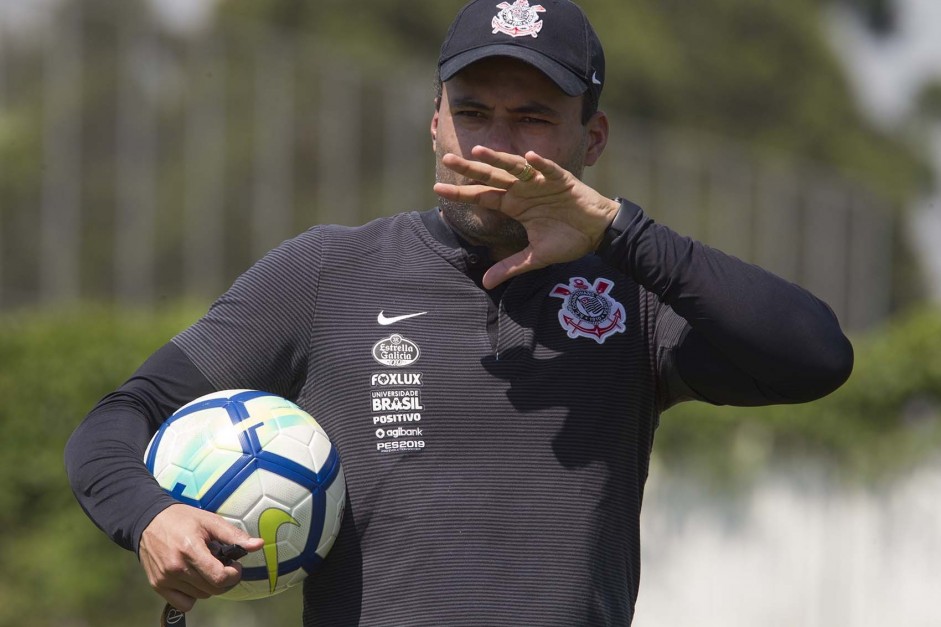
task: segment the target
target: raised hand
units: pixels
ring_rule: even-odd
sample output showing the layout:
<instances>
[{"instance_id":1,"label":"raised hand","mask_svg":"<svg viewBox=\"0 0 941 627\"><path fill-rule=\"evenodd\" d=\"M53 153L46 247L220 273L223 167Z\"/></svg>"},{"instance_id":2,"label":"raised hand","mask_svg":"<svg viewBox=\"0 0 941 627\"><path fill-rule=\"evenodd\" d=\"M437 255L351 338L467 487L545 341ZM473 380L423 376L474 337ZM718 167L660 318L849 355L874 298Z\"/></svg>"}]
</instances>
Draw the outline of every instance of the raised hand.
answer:
<instances>
[{"instance_id":1,"label":"raised hand","mask_svg":"<svg viewBox=\"0 0 941 627\"><path fill-rule=\"evenodd\" d=\"M485 287L491 288L514 276L555 263L571 261L595 250L618 209L619 203L603 196L556 163L531 151L522 156L496 151L478 145L471 150L473 161L454 154L443 155L441 164L475 183L461 185L438 183L433 188L439 196L453 201L469 203L491 210L499 211L519 222L526 230L529 242L527 247L499 261L487 271L483 279Z\"/></svg>"}]
</instances>

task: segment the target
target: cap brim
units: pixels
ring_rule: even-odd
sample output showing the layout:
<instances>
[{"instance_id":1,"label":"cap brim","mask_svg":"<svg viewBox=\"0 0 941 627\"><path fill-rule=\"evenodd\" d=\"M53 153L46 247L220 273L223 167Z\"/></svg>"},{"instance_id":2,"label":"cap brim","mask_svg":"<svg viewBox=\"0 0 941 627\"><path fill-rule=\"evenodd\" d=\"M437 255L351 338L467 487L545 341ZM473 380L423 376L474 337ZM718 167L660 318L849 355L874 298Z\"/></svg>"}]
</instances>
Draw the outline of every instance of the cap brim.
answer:
<instances>
[{"instance_id":1,"label":"cap brim","mask_svg":"<svg viewBox=\"0 0 941 627\"><path fill-rule=\"evenodd\" d=\"M588 85L574 73L565 67L533 49L511 44L494 44L477 48L460 53L442 63L439 68L441 81L446 81L471 64L486 58L501 56L516 58L537 68L559 86L567 95L576 96L583 94L588 90Z\"/></svg>"}]
</instances>

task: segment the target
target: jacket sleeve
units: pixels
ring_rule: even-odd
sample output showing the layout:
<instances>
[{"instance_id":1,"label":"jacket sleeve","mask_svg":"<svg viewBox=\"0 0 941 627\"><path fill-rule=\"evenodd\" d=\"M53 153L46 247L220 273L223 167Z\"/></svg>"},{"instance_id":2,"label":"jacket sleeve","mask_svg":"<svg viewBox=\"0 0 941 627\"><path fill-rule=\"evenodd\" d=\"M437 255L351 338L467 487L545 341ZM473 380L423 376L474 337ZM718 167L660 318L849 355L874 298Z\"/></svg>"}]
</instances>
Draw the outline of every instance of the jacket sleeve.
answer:
<instances>
[{"instance_id":1,"label":"jacket sleeve","mask_svg":"<svg viewBox=\"0 0 941 627\"><path fill-rule=\"evenodd\" d=\"M171 342L155 352L118 390L102 398L72 434L65 448L65 465L72 489L80 505L93 522L122 547L137 552L142 531L158 513L175 502L157 483L144 464L144 452L151 438L165 419L181 406L195 398L214 391L213 387L185 355Z\"/></svg>"},{"instance_id":2,"label":"jacket sleeve","mask_svg":"<svg viewBox=\"0 0 941 627\"><path fill-rule=\"evenodd\" d=\"M136 551L142 531L158 513L174 502L159 486L142 463L146 446L163 421L181 406L198 397L217 390L239 388L260 389L290 397L306 377L309 319L313 314L320 254L319 231L314 229L279 245L238 278L228 291L215 301L205 316L152 355L125 384L99 402L72 435L65 452L66 467L74 493L89 517L121 546Z\"/></svg>"},{"instance_id":3,"label":"jacket sleeve","mask_svg":"<svg viewBox=\"0 0 941 627\"><path fill-rule=\"evenodd\" d=\"M658 365L660 381L682 381L688 390L672 390L663 405L667 406L685 398L696 398L716 404L751 405L806 402L822 397L839 387L850 375L853 364L853 350L830 307L807 291L757 266L742 261L657 224L636 206L622 206L622 211L633 211L625 228L600 255L666 304L663 315L681 317L688 327L677 344L663 354L668 356Z\"/></svg>"}]
</instances>

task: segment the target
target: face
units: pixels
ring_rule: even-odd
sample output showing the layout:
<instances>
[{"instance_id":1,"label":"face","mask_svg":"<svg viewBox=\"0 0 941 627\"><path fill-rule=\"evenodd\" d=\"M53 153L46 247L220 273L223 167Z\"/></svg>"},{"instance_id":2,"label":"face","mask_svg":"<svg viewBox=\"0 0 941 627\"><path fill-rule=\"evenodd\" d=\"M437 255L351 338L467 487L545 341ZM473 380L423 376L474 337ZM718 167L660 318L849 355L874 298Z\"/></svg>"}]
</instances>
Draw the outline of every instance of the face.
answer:
<instances>
[{"instance_id":1,"label":"face","mask_svg":"<svg viewBox=\"0 0 941 627\"><path fill-rule=\"evenodd\" d=\"M531 150L554 161L580 178L585 165L592 165L600 155L607 138L607 121L603 113L596 113L587 124L581 124L582 97L567 95L540 71L526 63L505 56L483 60L468 66L443 85L441 101L432 121L431 130L436 157L436 181L462 185L469 181L441 165L441 157L448 152L469 158L471 149L478 144L499 151L522 155ZM472 243L488 246L496 252L512 253L525 247L527 243L526 233L520 224L500 213L472 205L440 199L442 212L450 224Z\"/></svg>"}]
</instances>

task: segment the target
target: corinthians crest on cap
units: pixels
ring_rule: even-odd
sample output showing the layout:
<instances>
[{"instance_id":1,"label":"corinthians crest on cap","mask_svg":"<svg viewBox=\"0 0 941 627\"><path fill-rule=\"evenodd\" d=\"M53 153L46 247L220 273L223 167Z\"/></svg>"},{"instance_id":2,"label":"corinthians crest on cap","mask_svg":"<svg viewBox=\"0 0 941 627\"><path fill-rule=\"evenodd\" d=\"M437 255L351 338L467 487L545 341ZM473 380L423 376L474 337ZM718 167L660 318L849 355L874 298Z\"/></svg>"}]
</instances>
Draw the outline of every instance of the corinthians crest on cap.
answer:
<instances>
[{"instance_id":1,"label":"corinthians crest on cap","mask_svg":"<svg viewBox=\"0 0 941 627\"><path fill-rule=\"evenodd\" d=\"M622 304L607 295L615 284L608 279L598 278L592 285L583 277L574 277L569 280L569 285L557 284L549 294L565 300L558 314L559 322L570 338L585 337L592 339L601 344L612 334L625 332L625 321L626 315Z\"/></svg>"},{"instance_id":2,"label":"corinthians crest on cap","mask_svg":"<svg viewBox=\"0 0 941 627\"><path fill-rule=\"evenodd\" d=\"M500 32L516 37L529 35L535 38L542 28L543 23L538 14L547 10L541 5L530 5L528 0L516 0L511 4L505 1L496 6L501 10L492 20L493 34Z\"/></svg>"}]
</instances>

